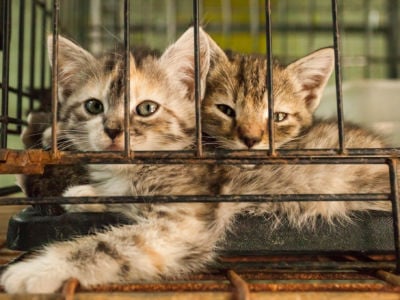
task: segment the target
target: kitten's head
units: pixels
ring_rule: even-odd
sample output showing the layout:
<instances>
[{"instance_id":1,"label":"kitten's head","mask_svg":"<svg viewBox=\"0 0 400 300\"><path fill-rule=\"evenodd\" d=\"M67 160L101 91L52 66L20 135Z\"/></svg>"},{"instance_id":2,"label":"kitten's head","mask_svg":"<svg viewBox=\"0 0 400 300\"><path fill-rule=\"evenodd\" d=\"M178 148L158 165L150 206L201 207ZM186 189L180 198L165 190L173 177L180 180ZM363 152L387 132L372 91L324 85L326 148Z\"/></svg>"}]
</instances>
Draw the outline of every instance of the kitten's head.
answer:
<instances>
[{"instance_id":1,"label":"kitten's head","mask_svg":"<svg viewBox=\"0 0 400 300\"><path fill-rule=\"evenodd\" d=\"M211 55L211 65L207 80L207 90L202 104L203 122L202 126L205 133L217 141L219 146L228 149L268 149L268 110L266 82L266 60L263 56L233 54L227 55L210 39ZM325 48L312 53L284 67L274 62L273 69L274 118L275 145L278 147L295 138L301 133L302 129L311 125L313 114L319 104L323 90L332 72L334 63L334 53L332 48Z\"/></svg>"},{"instance_id":2,"label":"kitten's head","mask_svg":"<svg viewBox=\"0 0 400 300\"><path fill-rule=\"evenodd\" d=\"M158 58L150 55L136 61L133 53L130 60L130 137L132 150L176 150L188 148L193 144L195 123L194 88L195 84L193 28L190 28ZM86 151L124 150L124 73L124 58L122 53L115 53L98 58L67 39L60 37L58 57L59 83L59 110L58 135L79 150ZM209 65L209 46L205 34L200 30L200 78L204 92L205 80ZM48 43L50 62L52 55L52 37L49 37ZM69 146L65 144L59 148Z\"/></svg>"}]
</instances>

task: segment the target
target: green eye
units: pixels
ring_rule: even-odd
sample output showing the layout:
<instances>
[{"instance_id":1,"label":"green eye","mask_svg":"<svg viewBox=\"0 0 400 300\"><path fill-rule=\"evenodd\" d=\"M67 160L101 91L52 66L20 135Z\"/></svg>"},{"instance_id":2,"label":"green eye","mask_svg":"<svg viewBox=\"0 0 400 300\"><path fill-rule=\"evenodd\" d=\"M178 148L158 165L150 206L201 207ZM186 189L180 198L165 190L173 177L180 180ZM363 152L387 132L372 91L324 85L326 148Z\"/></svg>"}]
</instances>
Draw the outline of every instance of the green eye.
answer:
<instances>
[{"instance_id":1,"label":"green eye","mask_svg":"<svg viewBox=\"0 0 400 300\"><path fill-rule=\"evenodd\" d=\"M95 115L100 114L104 112L104 107L101 101L97 99L93 98L86 100L84 103L85 110L90 114Z\"/></svg>"},{"instance_id":2,"label":"green eye","mask_svg":"<svg viewBox=\"0 0 400 300\"><path fill-rule=\"evenodd\" d=\"M236 115L235 111L234 110L234 109L227 105L222 104L218 104L216 105L218 109L226 115L232 118L234 118Z\"/></svg>"},{"instance_id":3,"label":"green eye","mask_svg":"<svg viewBox=\"0 0 400 300\"><path fill-rule=\"evenodd\" d=\"M285 120L286 118L287 120L288 115L287 113L281 112L277 112L275 113L274 114L274 121L277 122L281 122Z\"/></svg>"},{"instance_id":4,"label":"green eye","mask_svg":"<svg viewBox=\"0 0 400 300\"><path fill-rule=\"evenodd\" d=\"M153 114L158 110L159 106L160 105L155 102L150 100L146 100L137 105L136 110L137 114L141 116L145 117L149 116Z\"/></svg>"}]
</instances>

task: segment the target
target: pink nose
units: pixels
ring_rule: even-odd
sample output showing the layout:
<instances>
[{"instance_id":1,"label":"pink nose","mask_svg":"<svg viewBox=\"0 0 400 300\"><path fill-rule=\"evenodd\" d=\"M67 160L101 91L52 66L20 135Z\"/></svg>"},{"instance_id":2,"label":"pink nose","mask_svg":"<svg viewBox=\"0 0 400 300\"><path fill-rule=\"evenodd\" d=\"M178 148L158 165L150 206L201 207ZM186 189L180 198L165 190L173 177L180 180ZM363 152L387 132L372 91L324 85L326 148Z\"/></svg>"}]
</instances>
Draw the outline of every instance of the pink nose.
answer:
<instances>
[{"instance_id":1,"label":"pink nose","mask_svg":"<svg viewBox=\"0 0 400 300\"><path fill-rule=\"evenodd\" d=\"M238 134L239 138L248 148L252 148L252 147L260 142L262 138L263 132L264 134L263 130L250 126L239 126L238 129Z\"/></svg>"}]
</instances>

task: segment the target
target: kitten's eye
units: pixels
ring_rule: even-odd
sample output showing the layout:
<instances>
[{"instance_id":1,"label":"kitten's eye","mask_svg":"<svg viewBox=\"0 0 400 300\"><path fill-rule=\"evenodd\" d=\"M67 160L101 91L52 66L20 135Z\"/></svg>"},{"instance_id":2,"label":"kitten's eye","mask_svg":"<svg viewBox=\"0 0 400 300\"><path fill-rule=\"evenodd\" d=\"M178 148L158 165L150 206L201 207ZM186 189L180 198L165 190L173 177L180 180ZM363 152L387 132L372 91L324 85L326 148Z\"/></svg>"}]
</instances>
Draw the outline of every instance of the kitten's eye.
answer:
<instances>
[{"instance_id":1,"label":"kitten's eye","mask_svg":"<svg viewBox=\"0 0 400 300\"><path fill-rule=\"evenodd\" d=\"M277 122L281 122L285 120L288 116L288 114L283 112L277 112L275 113L274 114L274 121Z\"/></svg>"},{"instance_id":2,"label":"kitten's eye","mask_svg":"<svg viewBox=\"0 0 400 300\"><path fill-rule=\"evenodd\" d=\"M230 106L222 104L217 104L219 105L216 105L218 109L226 115L232 118L234 118L236 115L235 111Z\"/></svg>"},{"instance_id":3,"label":"kitten's eye","mask_svg":"<svg viewBox=\"0 0 400 300\"><path fill-rule=\"evenodd\" d=\"M142 102L136 107L136 111L138 115L146 117L151 115L155 113L158 109L159 108L159 104L150 100L146 100Z\"/></svg>"},{"instance_id":4,"label":"kitten's eye","mask_svg":"<svg viewBox=\"0 0 400 300\"><path fill-rule=\"evenodd\" d=\"M104 107L101 101L97 99L93 98L92 98L85 101L84 106L86 110L89 114L95 115L103 113L104 109Z\"/></svg>"}]
</instances>

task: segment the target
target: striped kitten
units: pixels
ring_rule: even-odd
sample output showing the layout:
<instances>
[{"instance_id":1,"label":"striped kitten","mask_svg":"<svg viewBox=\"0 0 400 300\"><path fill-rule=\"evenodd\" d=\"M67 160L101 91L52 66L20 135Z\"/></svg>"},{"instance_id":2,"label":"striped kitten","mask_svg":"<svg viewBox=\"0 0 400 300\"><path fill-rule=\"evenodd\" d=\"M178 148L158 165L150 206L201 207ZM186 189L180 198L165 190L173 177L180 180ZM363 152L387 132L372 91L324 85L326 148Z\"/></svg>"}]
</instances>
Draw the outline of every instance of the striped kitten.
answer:
<instances>
[{"instance_id":1,"label":"striped kitten","mask_svg":"<svg viewBox=\"0 0 400 300\"><path fill-rule=\"evenodd\" d=\"M66 206L69 211L94 210L100 211L109 210L123 211L135 224L111 228L106 231L64 242L58 242L48 245L35 256L9 266L3 274L0 281L8 293L48 293L56 291L69 277L77 278L83 286L110 283L121 283L183 277L189 273L203 269L216 256L216 241L222 238L234 214L239 209L236 204L169 203L171 204L88 205ZM131 59L130 78L132 147L136 150L179 150L192 148L194 141L195 113L194 106L194 65L193 30L189 29L177 42L168 48L160 58L148 57L139 63ZM59 114L58 133L82 151L123 150L124 133L123 128L124 82L122 57L115 55L97 59L81 48L64 38L60 38L59 55L59 100L61 110ZM77 196L179 195L210 194L214 189L217 174L208 171L209 167L200 165L90 165L90 184L70 187L63 195ZM201 34L200 56L201 60L201 81L204 88L209 65L209 49L207 39ZM52 51L50 42L49 51L51 56Z\"/></svg>"},{"instance_id":2,"label":"striped kitten","mask_svg":"<svg viewBox=\"0 0 400 300\"><path fill-rule=\"evenodd\" d=\"M266 84L266 57L237 54L225 54L214 41L209 38L211 49L211 65L207 80L207 88L202 104L203 122L202 126L205 134L214 139L216 147L228 149L268 149L268 110ZM332 48L326 48L314 52L286 66L282 66L277 63L273 63L274 123L275 147L283 149L338 148L338 127L335 121L314 120L313 115L320 102L323 90L332 72L334 63L334 53ZM253 167L226 167L226 181L220 192L226 194L297 194L374 193L389 192L388 169L386 165L281 165ZM348 218L352 211L371 210L391 210L390 202L282 202L261 204L252 208L251 213L262 213L277 219L285 217L296 227L313 226L316 219L321 217L329 222L339 218ZM355 125L345 124L346 148L381 148L387 146L381 137Z\"/></svg>"}]
</instances>

